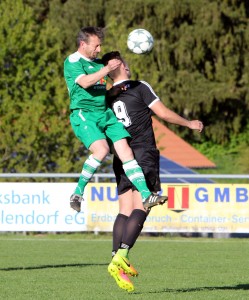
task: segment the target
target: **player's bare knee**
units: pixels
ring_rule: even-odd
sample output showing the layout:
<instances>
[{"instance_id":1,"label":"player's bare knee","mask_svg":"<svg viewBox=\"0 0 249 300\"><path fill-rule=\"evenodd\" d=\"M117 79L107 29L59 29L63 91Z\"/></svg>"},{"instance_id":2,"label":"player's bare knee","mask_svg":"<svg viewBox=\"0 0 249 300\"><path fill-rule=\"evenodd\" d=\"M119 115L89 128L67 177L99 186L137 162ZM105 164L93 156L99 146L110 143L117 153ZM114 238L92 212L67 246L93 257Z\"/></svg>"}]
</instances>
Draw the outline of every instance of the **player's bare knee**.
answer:
<instances>
[{"instance_id":1,"label":"player's bare knee","mask_svg":"<svg viewBox=\"0 0 249 300\"><path fill-rule=\"evenodd\" d=\"M108 154L110 151L109 147L108 146L104 146L99 149L95 149L95 152L94 150L93 156L101 161L105 159L105 158Z\"/></svg>"}]
</instances>

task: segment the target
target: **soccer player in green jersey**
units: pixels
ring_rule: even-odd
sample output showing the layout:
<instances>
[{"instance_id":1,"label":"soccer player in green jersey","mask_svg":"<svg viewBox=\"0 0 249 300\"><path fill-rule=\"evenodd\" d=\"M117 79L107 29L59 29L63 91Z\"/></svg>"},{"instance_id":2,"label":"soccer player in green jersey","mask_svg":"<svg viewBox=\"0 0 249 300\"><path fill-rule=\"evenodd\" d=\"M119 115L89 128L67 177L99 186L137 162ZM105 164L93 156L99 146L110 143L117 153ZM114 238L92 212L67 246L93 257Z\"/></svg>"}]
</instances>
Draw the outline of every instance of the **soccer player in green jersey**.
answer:
<instances>
[{"instance_id":1,"label":"soccer player in green jersey","mask_svg":"<svg viewBox=\"0 0 249 300\"><path fill-rule=\"evenodd\" d=\"M70 206L78 212L81 210L81 202L83 198L84 189L96 170L110 151L110 146L122 162L125 173L130 180L141 194L144 208L149 209L155 205L162 204L167 200L167 196L161 196L151 193L146 184L143 172L135 159L132 151L127 142L126 138L131 137L122 124L119 122L111 109L107 107L105 99L107 75L121 65L121 61L117 59L112 59L105 67L97 57L101 49L101 44L104 37L103 29L98 27L85 27L80 30L77 39L78 50L67 57L64 63L64 75L68 90L70 99L70 121L74 132L76 136L85 146L91 153L84 163L80 177L76 188L70 199Z\"/></svg>"}]
</instances>

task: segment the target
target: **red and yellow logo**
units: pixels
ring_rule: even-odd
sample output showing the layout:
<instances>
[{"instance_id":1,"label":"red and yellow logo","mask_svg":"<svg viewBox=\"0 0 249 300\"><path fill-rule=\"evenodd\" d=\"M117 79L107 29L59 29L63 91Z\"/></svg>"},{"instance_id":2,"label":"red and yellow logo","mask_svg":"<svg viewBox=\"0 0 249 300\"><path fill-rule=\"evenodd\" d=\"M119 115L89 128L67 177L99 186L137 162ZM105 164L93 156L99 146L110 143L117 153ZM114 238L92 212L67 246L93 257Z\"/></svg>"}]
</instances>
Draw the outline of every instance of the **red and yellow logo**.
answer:
<instances>
[{"instance_id":1,"label":"red and yellow logo","mask_svg":"<svg viewBox=\"0 0 249 300\"><path fill-rule=\"evenodd\" d=\"M189 209L189 186L168 186L168 209L170 209L174 211L179 212Z\"/></svg>"}]
</instances>

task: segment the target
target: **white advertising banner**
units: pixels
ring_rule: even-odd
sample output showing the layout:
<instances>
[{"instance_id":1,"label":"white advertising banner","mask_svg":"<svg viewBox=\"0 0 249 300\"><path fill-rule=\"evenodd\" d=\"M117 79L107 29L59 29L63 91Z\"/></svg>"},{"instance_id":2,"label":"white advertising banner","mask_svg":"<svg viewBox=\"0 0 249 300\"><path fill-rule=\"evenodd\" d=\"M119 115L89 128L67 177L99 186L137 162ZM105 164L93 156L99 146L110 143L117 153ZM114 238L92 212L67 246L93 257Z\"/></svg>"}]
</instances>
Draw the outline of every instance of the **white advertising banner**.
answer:
<instances>
[{"instance_id":1,"label":"white advertising banner","mask_svg":"<svg viewBox=\"0 0 249 300\"><path fill-rule=\"evenodd\" d=\"M118 211L118 197L115 183L91 183L86 186L81 212L77 213L70 208L69 201L71 195L75 188L76 183L0 183L0 231L31 231L48 232L107 231L111 231ZM182 185L162 184L162 193L169 196L168 202L164 205L153 208L144 225L143 232L216 232L239 233L249 233L249 184L190 184Z\"/></svg>"},{"instance_id":2,"label":"white advertising banner","mask_svg":"<svg viewBox=\"0 0 249 300\"><path fill-rule=\"evenodd\" d=\"M87 212L87 208L86 201L82 203L82 213L77 214L70 208L69 203L70 196L75 187L75 183L0 183L0 231L83 231L87 230L86 218Z\"/></svg>"}]
</instances>

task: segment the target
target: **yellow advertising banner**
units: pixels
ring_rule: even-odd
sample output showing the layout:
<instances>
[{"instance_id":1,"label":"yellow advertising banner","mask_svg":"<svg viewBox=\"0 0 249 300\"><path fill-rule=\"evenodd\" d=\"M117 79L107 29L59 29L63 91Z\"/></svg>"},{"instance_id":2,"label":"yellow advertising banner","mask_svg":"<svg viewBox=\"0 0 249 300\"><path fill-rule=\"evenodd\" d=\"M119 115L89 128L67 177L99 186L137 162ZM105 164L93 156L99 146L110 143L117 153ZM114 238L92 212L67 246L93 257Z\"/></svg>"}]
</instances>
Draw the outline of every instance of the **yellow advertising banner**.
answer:
<instances>
[{"instance_id":1,"label":"yellow advertising banner","mask_svg":"<svg viewBox=\"0 0 249 300\"><path fill-rule=\"evenodd\" d=\"M162 184L162 195L168 195L168 202L161 206L154 207L151 211L144 225L143 232L202 232L237 233L249 233L249 184L173 184ZM87 186L86 196L88 200L87 207L87 230L96 231L112 231L113 224L118 213L118 197L115 183L92 183Z\"/></svg>"},{"instance_id":2,"label":"yellow advertising banner","mask_svg":"<svg viewBox=\"0 0 249 300\"><path fill-rule=\"evenodd\" d=\"M114 222L119 210L116 183L91 183L86 186L80 214L70 208L69 202L70 196L75 187L75 183L0 183L0 231L74 231L112 231ZM249 184L212 184L162 184L162 195L168 195L168 203L153 208L148 216L143 228L143 232L185 232L239 233L249 233Z\"/></svg>"}]
</instances>

